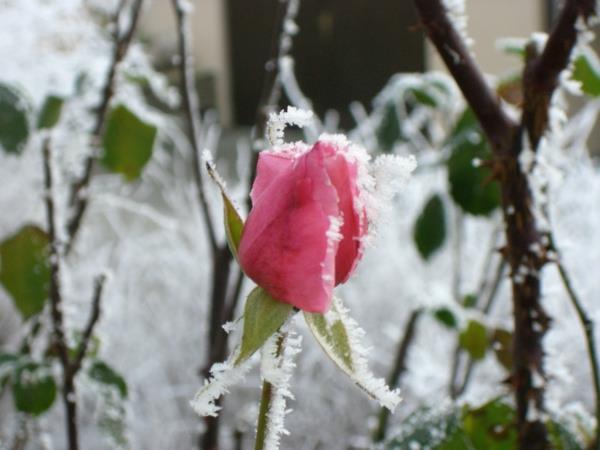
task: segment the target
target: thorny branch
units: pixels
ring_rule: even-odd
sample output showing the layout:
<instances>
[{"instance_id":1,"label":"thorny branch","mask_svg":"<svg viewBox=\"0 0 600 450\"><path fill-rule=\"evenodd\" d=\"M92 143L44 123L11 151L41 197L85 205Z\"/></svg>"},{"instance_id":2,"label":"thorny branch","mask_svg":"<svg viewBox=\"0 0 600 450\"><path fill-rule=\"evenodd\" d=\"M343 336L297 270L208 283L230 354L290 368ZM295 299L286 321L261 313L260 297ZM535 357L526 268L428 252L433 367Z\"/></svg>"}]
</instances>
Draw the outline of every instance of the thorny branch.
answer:
<instances>
[{"instance_id":1,"label":"thorny branch","mask_svg":"<svg viewBox=\"0 0 600 450\"><path fill-rule=\"evenodd\" d=\"M511 381L514 388L517 408L518 441L520 450L547 450L550 446L546 427L540 418L544 410L544 388L533 385L535 376L544 377L542 339L550 322L540 302L541 295L540 272L547 260L545 253L533 251L542 247L541 236L532 209L534 202L527 175L519 163L519 156L523 148L523 132L529 132L534 152L547 126L548 109L559 75L568 63L579 32L578 19L587 20L595 11L595 2L591 0L567 0L541 55L530 53L523 78L524 104L521 124L516 123L506 115L497 97L488 86L469 52L463 39L450 20L442 0L414 0L422 23L430 39L437 49L479 121L491 144L495 155L494 172L501 184L503 213L506 226L506 247L503 253L511 268L514 320L515 325L513 355L514 365Z\"/></svg>"},{"instance_id":2,"label":"thorny branch","mask_svg":"<svg viewBox=\"0 0 600 450\"><path fill-rule=\"evenodd\" d=\"M125 5L125 0L121 0L113 18L114 28L114 48L112 58L102 92L102 96L95 115L95 122L92 131L92 146L97 146L103 133L109 106L114 93L116 75L118 66L125 56L133 37L138 21L143 0L135 0L133 5L129 24L125 30L121 31L119 25L120 17ZM69 202L74 211L67 225L68 238L65 253L69 254L72 248L88 205L89 197L86 191L89 187L96 158L96 154L93 153L86 158L83 175L72 184Z\"/></svg>"},{"instance_id":3,"label":"thorny branch","mask_svg":"<svg viewBox=\"0 0 600 450\"><path fill-rule=\"evenodd\" d=\"M47 223L50 246L50 275L49 296L50 300L53 337L53 346L57 353L63 372L62 395L65 408L68 446L69 450L79 450L77 414L77 402L75 382L75 378L80 369L96 324L100 315L100 305L105 276L101 275L96 281L95 289L90 318L85 329L74 359L69 356L69 351L65 335L63 314L62 310L63 306L60 282L61 272L61 244L57 233L57 229L53 191L52 157L50 137L46 137L43 143L43 157L45 196Z\"/></svg>"}]
</instances>

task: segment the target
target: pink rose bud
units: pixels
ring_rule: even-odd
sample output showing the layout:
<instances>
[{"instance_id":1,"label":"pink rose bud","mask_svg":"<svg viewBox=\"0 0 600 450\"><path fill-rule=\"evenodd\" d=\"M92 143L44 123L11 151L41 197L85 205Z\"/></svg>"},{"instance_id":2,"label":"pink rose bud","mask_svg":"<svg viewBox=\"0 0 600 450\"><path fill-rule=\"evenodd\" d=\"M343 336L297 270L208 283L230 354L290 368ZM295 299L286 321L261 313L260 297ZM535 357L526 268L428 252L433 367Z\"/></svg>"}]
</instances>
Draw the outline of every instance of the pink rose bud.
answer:
<instances>
[{"instance_id":1,"label":"pink rose bud","mask_svg":"<svg viewBox=\"0 0 600 450\"><path fill-rule=\"evenodd\" d=\"M279 149L260 152L256 177L251 193L253 205L245 225L239 248L240 264L246 274L273 297L305 311L322 313L328 310L334 286L347 281L362 255L363 238L367 230L367 218L362 190L359 183L360 160L346 139L322 138L312 148L302 143L288 144Z\"/></svg>"}]
</instances>

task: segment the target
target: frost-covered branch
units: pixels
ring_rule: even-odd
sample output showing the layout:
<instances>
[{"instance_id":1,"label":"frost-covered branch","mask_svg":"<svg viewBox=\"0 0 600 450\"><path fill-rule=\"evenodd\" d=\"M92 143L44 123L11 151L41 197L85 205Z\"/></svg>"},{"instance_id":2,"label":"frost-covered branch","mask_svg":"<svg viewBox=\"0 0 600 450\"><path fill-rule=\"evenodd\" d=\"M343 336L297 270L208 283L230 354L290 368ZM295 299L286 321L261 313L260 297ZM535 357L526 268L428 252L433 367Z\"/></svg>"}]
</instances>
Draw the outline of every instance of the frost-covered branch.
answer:
<instances>
[{"instance_id":1,"label":"frost-covered branch","mask_svg":"<svg viewBox=\"0 0 600 450\"><path fill-rule=\"evenodd\" d=\"M121 0L117 9L113 21L115 29L114 34L114 50L102 92L101 100L95 112L95 122L91 133L93 147L97 145L104 130L108 109L114 93L116 73L119 65L126 55L136 29L143 0L135 0L131 12L129 23L125 30L121 30L119 26L120 18L125 2ZM68 239L66 246L66 255L71 250L82 221L83 217L88 205L89 197L86 191L90 184L96 156L93 152L86 159L82 176L72 184L69 203L73 208L72 215L67 225Z\"/></svg>"},{"instance_id":2,"label":"frost-covered branch","mask_svg":"<svg viewBox=\"0 0 600 450\"><path fill-rule=\"evenodd\" d=\"M535 43L530 44L527 49L528 62L523 79L524 103L523 124L528 132L532 147L535 149L548 124L548 111L551 98L558 84L561 72L568 66L572 53L582 29L590 18L596 14L596 0L566 0L556 23L548 38L541 54L537 54Z\"/></svg>"},{"instance_id":3,"label":"frost-covered branch","mask_svg":"<svg viewBox=\"0 0 600 450\"><path fill-rule=\"evenodd\" d=\"M197 186L197 193L200 206L207 232L210 246L215 256L219 248L209 206L206 198L201 166L201 154L202 150L201 135L202 131L199 100L195 87L194 66L190 43L190 34L188 14L189 8L183 0L172 0L173 7L176 17L178 43L180 78L180 89L185 111L185 117L189 131L189 136L191 141L193 162L192 172Z\"/></svg>"},{"instance_id":4,"label":"frost-covered branch","mask_svg":"<svg viewBox=\"0 0 600 450\"><path fill-rule=\"evenodd\" d=\"M90 314L88 321L82 335L81 341L79 345L77 353L71 364L71 369L74 373L78 372L85 357L89 346L89 343L96 325L100 317L102 295L107 276L103 274L96 278Z\"/></svg>"},{"instance_id":5,"label":"frost-covered branch","mask_svg":"<svg viewBox=\"0 0 600 450\"><path fill-rule=\"evenodd\" d=\"M255 152L264 149L266 125L269 115L278 110L282 91L282 85L280 69L280 61L291 52L293 36L299 31L295 21L300 5L300 0L284 0L279 2L279 6L271 40L271 55L265 66L265 75L255 119L253 142L252 147ZM256 161L254 157L251 166L254 172ZM253 181L255 173L253 173L249 181Z\"/></svg>"}]
</instances>

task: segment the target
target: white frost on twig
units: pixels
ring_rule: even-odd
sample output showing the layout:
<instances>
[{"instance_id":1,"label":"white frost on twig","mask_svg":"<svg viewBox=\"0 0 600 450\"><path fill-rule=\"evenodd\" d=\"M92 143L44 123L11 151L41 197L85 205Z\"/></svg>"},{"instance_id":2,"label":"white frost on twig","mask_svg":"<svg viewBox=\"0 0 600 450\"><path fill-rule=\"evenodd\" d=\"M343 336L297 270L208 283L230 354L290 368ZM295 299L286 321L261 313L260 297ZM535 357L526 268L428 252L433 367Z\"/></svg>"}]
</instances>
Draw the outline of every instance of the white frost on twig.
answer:
<instances>
[{"instance_id":1,"label":"white frost on twig","mask_svg":"<svg viewBox=\"0 0 600 450\"><path fill-rule=\"evenodd\" d=\"M262 350L261 373L262 378L271 384L272 388L266 426L264 445L264 450L278 450L281 436L289 434L284 425L285 415L290 411L286 409L286 398L295 399L290 390L290 382L295 366L294 358L301 350L302 337L291 331L283 331L274 334L265 344Z\"/></svg>"},{"instance_id":2,"label":"white frost on twig","mask_svg":"<svg viewBox=\"0 0 600 450\"><path fill-rule=\"evenodd\" d=\"M250 358L238 364L234 364L239 353L239 347L225 362L214 364L210 370L211 376L209 380L206 380L204 385L196 394L193 400L189 403L197 414L204 417L209 416L217 417L220 407L214 403L223 395L229 392L229 388L242 380L250 368Z\"/></svg>"},{"instance_id":3,"label":"white frost on twig","mask_svg":"<svg viewBox=\"0 0 600 450\"><path fill-rule=\"evenodd\" d=\"M284 130L287 125L295 125L302 128L310 125L313 118L313 112L308 109L300 109L293 106L288 106L288 108L278 113L270 113L267 125L267 137L270 144L272 146L276 149L284 145Z\"/></svg>"}]
</instances>

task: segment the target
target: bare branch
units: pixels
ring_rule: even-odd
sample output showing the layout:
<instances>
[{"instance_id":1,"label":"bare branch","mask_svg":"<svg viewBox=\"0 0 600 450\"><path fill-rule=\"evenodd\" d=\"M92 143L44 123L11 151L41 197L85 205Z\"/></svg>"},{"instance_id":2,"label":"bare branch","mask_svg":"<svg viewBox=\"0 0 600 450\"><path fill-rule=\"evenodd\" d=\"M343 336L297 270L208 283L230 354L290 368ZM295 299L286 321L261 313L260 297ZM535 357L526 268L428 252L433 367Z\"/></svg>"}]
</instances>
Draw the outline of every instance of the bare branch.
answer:
<instances>
[{"instance_id":1,"label":"bare branch","mask_svg":"<svg viewBox=\"0 0 600 450\"><path fill-rule=\"evenodd\" d=\"M114 39L114 48L112 58L102 92L101 100L96 112L95 124L92 130L92 145L97 146L104 129L109 105L114 93L114 85L118 66L126 54L132 40L138 21L143 0L135 0L132 9L130 21L128 27L121 33L119 29L119 18L125 2L122 0L113 19L115 28ZM89 186L96 157L93 153L86 158L83 175L71 185L70 204L74 209L72 216L67 225L68 241L66 245L66 255L71 250L88 204L88 195L85 191Z\"/></svg>"},{"instance_id":2,"label":"bare branch","mask_svg":"<svg viewBox=\"0 0 600 450\"><path fill-rule=\"evenodd\" d=\"M46 192L45 197L48 231L50 243L50 279L49 292L54 343L63 372L63 387L62 391L65 408L68 441L70 450L78 450L77 404L74 381L71 371L71 366L65 337L60 282L61 257L56 229L55 207L53 192L52 157L50 138L46 137L43 144L44 182Z\"/></svg>"},{"instance_id":3,"label":"bare branch","mask_svg":"<svg viewBox=\"0 0 600 450\"><path fill-rule=\"evenodd\" d=\"M421 22L424 27L429 38L433 43L478 119L495 152L502 152L509 148L512 142L517 126L504 112L498 98L488 85L470 53L463 39L450 20L441 0L414 0Z\"/></svg>"},{"instance_id":4,"label":"bare branch","mask_svg":"<svg viewBox=\"0 0 600 450\"><path fill-rule=\"evenodd\" d=\"M400 343L394 364L387 381L388 386L392 389L398 387L401 377L406 369L406 362L410 348L414 340L418 321L423 311L422 309L416 309L410 315L404 329L404 334ZM379 419L378 425L373 435L373 442L379 442L385 439L390 413L387 408L380 408Z\"/></svg>"},{"instance_id":5,"label":"bare branch","mask_svg":"<svg viewBox=\"0 0 600 450\"><path fill-rule=\"evenodd\" d=\"M173 7L176 15L178 40L180 79L180 89L184 105L186 119L192 147L193 164L192 171L197 187L197 193L208 236L209 243L214 257L219 248L208 203L206 198L201 166L201 125L199 100L196 90L195 83L193 57L190 46L190 35L187 11L180 0L172 0Z\"/></svg>"},{"instance_id":6,"label":"bare branch","mask_svg":"<svg viewBox=\"0 0 600 450\"><path fill-rule=\"evenodd\" d=\"M523 81L524 99L523 124L528 131L532 147L536 149L540 139L547 127L548 119L548 110L551 98L556 88L561 72L568 66L572 51L576 43L580 31L577 23L580 18L584 24L595 12L596 0L567 0L541 54L536 54L537 49L534 44L529 45L527 51L529 60L524 75Z\"/></svg>"},{"instance_id":7,"label":"bare branch","mask_svg":"<svg viewBox=\"0 0 600 450\"><path fill-rule=\"evenodd\" d=\"M103 290L106 280L106 274L101 274L96 278L91 310L89 319L85 328L75 357L71 364L71 372L75 375L79 370L88 350L90 340L92 336L95 327L100 317L100 307Z\"/></svg>"}]
</instances>

